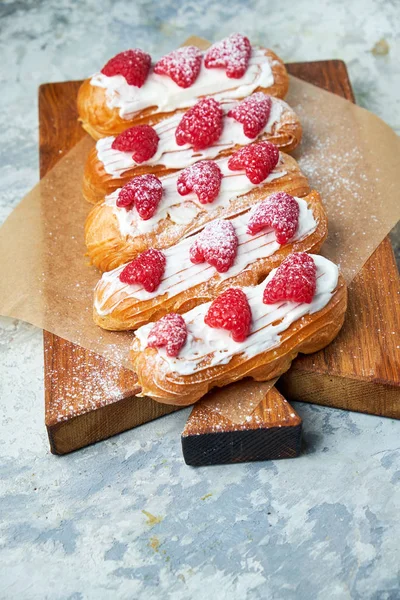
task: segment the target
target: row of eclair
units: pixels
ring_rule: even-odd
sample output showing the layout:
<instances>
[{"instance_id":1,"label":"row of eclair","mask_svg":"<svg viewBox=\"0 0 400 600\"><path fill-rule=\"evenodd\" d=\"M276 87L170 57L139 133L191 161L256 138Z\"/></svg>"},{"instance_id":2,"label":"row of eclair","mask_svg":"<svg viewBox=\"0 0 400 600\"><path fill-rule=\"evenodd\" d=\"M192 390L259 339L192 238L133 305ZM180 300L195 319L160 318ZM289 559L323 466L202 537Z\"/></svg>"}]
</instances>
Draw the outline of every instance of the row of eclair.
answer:
<instances>
[{"instance_id":1,"label":"row of eclair","mask_svg":"<svg viewBox=\"0 0 400 600\"><path fill-rule=\"evenodd\" d=\"M191 45L172 52L153 65L150 57L140 50L127 51L111 59L100 72L82 84L77 103L84 128L98 140L86 163L83 188L86 199L94 204L85 224L86 247L92 263L104 273L95 289L94 320L101 327L112 330L135 330L131 353L132 364L144 394L165 403L191 404L210 390L248 376L265 381L285 372L298 352L312 353L328 344L342 327L346 305L346 286L335 264L317 255L327 235L327 219L319 193L313 192L295 160L287 154L300 144L302 129L296 114L283 99L288 87L288 77L281 61L269 49L253 48L247 38L235 33L203 53Z\"/></svg>"}]
</instances>

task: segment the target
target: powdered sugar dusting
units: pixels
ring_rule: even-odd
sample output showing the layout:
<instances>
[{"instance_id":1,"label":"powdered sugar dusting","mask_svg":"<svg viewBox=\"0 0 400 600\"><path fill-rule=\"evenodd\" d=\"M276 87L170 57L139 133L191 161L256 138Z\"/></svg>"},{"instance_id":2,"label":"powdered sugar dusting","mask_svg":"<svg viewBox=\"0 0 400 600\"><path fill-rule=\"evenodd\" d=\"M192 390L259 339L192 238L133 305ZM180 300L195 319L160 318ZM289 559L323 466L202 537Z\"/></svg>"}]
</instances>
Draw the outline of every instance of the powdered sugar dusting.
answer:
<instances>
[{"instance_id":1,"label":"powdered sugar dusting","mask_svg":"<svg viewBox=\"0 0 400 600\"><path fill-rule=\"evenodd\" d=\"M233 224L229 221L218 219L208 224L198 235L196 240L190 249L190 257L192 262L196 264L206 262L215 267L218 272L226 272L232 265L236 257L238 245L238 239Z\"/></svg>"},{"instance_id":2,"label":"powdered sugar dusting","mask_svg":"<svg viewBox=\"0 0 400 600\"><path fill-rule=\"evenodd\" d=\"M273 144L266 141L261 141L241 148L234 153L230 158L228 162L228 166L230 170L238 170L245 169L246 175L251 182L255 184L261 183L268 176L278 163L279 157L279 149Z\"/></svg>"},{"instance_id":3,"label":"powdered sugar dusting","mask_svg":"<svg viewBox=\"0 0 400 600\"><path fill-rule=\"evenodd\" d=\"M134 206L140 218L144 220L150 219L155 213L158 205L162 198L163 190L162 182L158 178L152 174L146 174L135 177L120 189L116 203L119 208L124 208L129 211Z\"/></svg>"},{"instance_id":4,"label":"powdered sugar dusting","mask_svg":"<svg viewBox=\"0 0 400 600\"><path fill-rule=\"evenodd\" d=\"M261 231L266 227L272 227L275 231L276 239L279 244L285 244L294 236L298 226L300 209L298 203L294 197L284 192L277 192L255 206L251 209L249 219L247 232L252 235Z\"/></svg>"},{"instance_id":5,"label":"powdered sugar dusting","mask_svg":"<svg viewBox=\"0 0 400 600\"><path fill-rule=\"evenodd\" d=\"M159 60L154 67L154 72L160 75L168 75L178 85L183 88L188 88L195 82L199 74L202 61L202 53L196 46L186 46L173 51Z\"/></svg>"},{"instance_id":6,"label":"powdered sugar dusting","mask_svg":"<svg viewBox=\"0 0 400 600\"><path fill-rule=\"evenodd\" d=\"M186 324L182 316L175 313L171 313L161 318L155 325L154 325L149 334L147 345L150 347L156 348L165 347L168 356L172 357L176 357L186 340L187 334Z\"/></svg>"},{"instance_id":7,"label":"powdered sugar dusting","mask_svg":"<svg viewBox=\"0 0 400 600\"><path fill-rule=\"evenodd\" d=\"M248 38L238 33L236 33L212 45L205 55L205 64L206 68L225 68L227 76L233 78L240 78L245 74L251 54L251 45Z\"/></svg>"},{"instance_id":8,"label":"powdered sugar dusting","mask_svg":"<svg viewBox=\"0 0 400 600\"><path fill-rule=\"evenodd\" d=\"M221 170L216 162L208 160L198 162L182 171L177 180L177 189L179 194L184 196L193 191L197 196L201 204L205 204L213 202L218 196L221 184L222 176Z\"/></svg>"},{"instance_id":9,"label":"powdered sugar dusting","mask_svg":"<svg viewBox=\"0 0 400 600\"><path fill-rule=\"evenodd\" d=\"M255 139L265 126L268 121L270 115L272 104L271 97L262 92L258 92L245 99L237 106L229 111L228 115L243 125L243 129L244 133L249 139Z\"/></svg>"}]
</instances>

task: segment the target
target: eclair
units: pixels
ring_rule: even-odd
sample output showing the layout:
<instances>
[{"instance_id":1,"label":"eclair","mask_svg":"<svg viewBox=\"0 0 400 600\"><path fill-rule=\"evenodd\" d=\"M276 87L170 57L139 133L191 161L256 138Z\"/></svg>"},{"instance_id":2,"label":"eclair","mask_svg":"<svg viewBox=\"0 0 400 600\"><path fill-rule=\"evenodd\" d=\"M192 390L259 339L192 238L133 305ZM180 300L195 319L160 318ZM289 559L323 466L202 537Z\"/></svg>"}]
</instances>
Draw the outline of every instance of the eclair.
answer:
<instances>
[{"instance_id":1,"label":"eclair","mask_svg":"<svg viewBox=\"0 0 400 600\"><path fill-rule=\"evenodd\" d=\"M208 101L200 101L191 109L185 113L179 113L158 122L153 126L133 126L117 136L109 136L99 140L89 154L85 168L83 186L83 195L90 203L96 203L122 186L135 176L151 172L159 177L189 166L200 160L221 158L230 155L240 147L255 141L267 140L273 143L282 151L289 152L295 149L301 141L302 130L298 117L285 101L259 92L241 101L233 100L216 103L220 113L216 127L204 108ZM199 148L193 132L188 140L184 127L189 118L192 129L194 124L202 133L203 138ZM208 125L210 129L209 139L204 140L204 131Z\"/></svg>"},{"instance_id":2,"label":"eclair","mask_svg":"<svg viewBox=\"0 0 400 600\"><path fill-rule=\"evenodd\" d=\"M162 249L170 247L181 239L201 230L210 221L219 218L230 218L240 214L272 193L282 191L303 198L310 190L308 182L294 159L285 153L279 153L277 148L269 142L259 142L240 149L228 158L200 161L190 167L159 179L149 174L136 177L123 187L106 197L104 202L96 205L88 215L85 226L85 238L88 254L92 263L102 271L108 271L132 260L139 254L151 248Z\"/></svg>"},{"instance_id":3,"label":"eclair","mask_svg":"<svg viewBox=\"0 0 400 600\"><path fill-rule=\"evenodd\" d=\"M194 403L214 387L221 387L248 376L257 381L266 381L279 376L287 370L298 353L313 353L327 346L337 335L343 323L347 302L346 284L336 265L320 255L293 253L278 268L271 271L266 280L254 287L238 286L229 288L211 302L202 304L183 314L170 313L155 323L150 323L136 330L130 354L133 367L143 394L163 403L186 405Z\"/></svg>"},{"instance_id":4,"label":"eclair","mask_svg":"<svg viewBox=\"0 0 400 600\"><path fill-rule=\"evenodd\" d=\"M102 328L112 330L126 330L133 329L160 318L171 312L182 313L213 299L231 286L253 286L258 284L292 252L309 252L318 253L327 235L327 218L319 195L315 190L303 198L296 198L281 191L268 197L243 213L227 221L220 220L212 221L200 232L179 242L163 251L148 250L131 263L104 274L94 290L94 321Z\"/></svg>"},{"instance_id":5,"label":"eclair","mask_svg":"<svg viewBox=\"0 0 400 600\"><path fill-rule=\"evenodd\" d=\"M146 124L152 125L192 106L202 97L212 97L218 101L224 101L241 99L260 91L283 99L288 90L288 76L283 63L271 50L252 46L247 38L239 34L233 34L202 52L194 46L182 47L161 58L157 63L153 64L149 55L140 49L127 50L115 56L97 73L82 83L78 95L78 108L79 118L85 130L96 140L108 136L115 136L131 126Z\"/></svg>"}]
</instances>

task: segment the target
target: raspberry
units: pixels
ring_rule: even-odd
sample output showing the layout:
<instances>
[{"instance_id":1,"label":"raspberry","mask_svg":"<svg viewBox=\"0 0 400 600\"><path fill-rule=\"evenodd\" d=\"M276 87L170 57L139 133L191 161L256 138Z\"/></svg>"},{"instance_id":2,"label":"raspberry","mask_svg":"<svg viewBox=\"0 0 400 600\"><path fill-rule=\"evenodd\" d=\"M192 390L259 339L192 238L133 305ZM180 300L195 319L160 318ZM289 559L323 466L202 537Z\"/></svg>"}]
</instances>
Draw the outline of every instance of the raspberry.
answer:
<instances>
[{"instance_id":1,"label":"raspberry","mask_svg":"<svg viewBox=\"0 0 400 600\"><path fill-rule=\"evenodd\" d=\"M120 274L119 278L122 283L131 284L142 284L143 288L148 292L154 292L159 285L165 270L166 260L165 255L160 251L152 248L143 252L134 260L126 265Z\"/></svg>"},{"instance_id":2,"label":"raspberry","mask_svg":"<svg viewBox=\"0 0 400 600\"><path fill-rule=\"evenodd\" d=\"M311 303L315 293L316 287L316 266L312 257L305 253L295 253L288 256L277 269L273 277L266 285L263 296L263 304L273 304L282 300L288 300L300 303Z\"/></svg>"},{"instance_id":3,"label":"raspberry","mask_svg":"<svg viewBox=\"0 0 400 600\"><path fill-rule=\"evenodd\" d=\"M218 140L222 132L223 122L223 110L217 101L212 98L206 98L201 100L184 114L175 132L176 143L180 146L187 144L191 144L195 150L203 149L208 147Z\"/></svg>"},{"instance_id":4,"label":"raspberry","mask_svg":"<svg viewBox=\"0 0 400 600\"><path fill-rule=\"evenodd\" d=\"M173 51L159 60L154 67L154 72L161 75L167 75L179 86L183 88L191 87L197 78L200 71L202 59L202 53L196 46L186 46Z\"/></svg>"},{"instance_id":5,"label":"raspberry","mask_svg":"<svg viewBox=\"0 0 400 600\"><path fill-rule=\"evenodd\" d=\"M228 112L228 116L233 118L243 125L244 134L249 138L256 138L266 125L269 119L272 103L271 97L261 92L258 92L245 99L238 105Z\"/></svg>"},{"instance_id":6,"label":"raspberry","mask_svg":"<svg viewBox=\"0 0 400 600\"><path fill-rule=\"evenodd\" d=\"M163 317L155 323L148 336L147 346L153 348L166 347L166 354L171 357L176 357L186 340L187 334L186 324L182 316L175 313L170 313Z\"/></svg>"},{"instance_id":7,"label":"raspberry","mask_svg":"<svg viewBox=\"0 0 400 600\"><path fill-rule=\"evenodd\" d=\"M148 125L139 125L130 128L119 134L114 140L112 144L112 149L124 152L132 152L132 157L135 162L140 164L152 158L157 150L159 138L154 128Z\"/></svg>"},{"instance_id":8,"label":"raspberry","mask_svg":"<svg viewBox=\"0 0 400 600\"><path fill-rule=\"evenodd\" d=\"M219 219L208 224L201 233L197 236L196 240L190 249L190 260L195 264L206 262L215 267L218 272L222 273L228 271L234 262L237 253L238 239L233 224L229 221Z\"/></svg>"},{"instance_id":9,"label":"raspberry","mask_svg":"<svg viewBox=\"0 0 400 600\"><path fill-rule=\"evenodd\" d=\"M255 206L252 210L250 214L247 231L251 236L263 230L266 226L274 229L277 242L282 245L286 244L294 235L298 227L299 213L299 206L296 200L290 195L284 192L277 192Z\"/></svg>"},{"instance_id":10,"label":"raspberry","mask_svg":"<svg viewBox=\"0 0 400 600\"><path fill-rule=\"evenodd\" d=\"M242 77L246 72L251 54L251 45L248 38L238 33L231 35L223 40L212 45L206 54L204 60L206 68L225 68L227 77L238 79Z\"/></svg>"},{"instance_id":11,"label":"raspberry","mask_svg":"<svg viewBox=\"0 0 400 600\"><path fill-rule=\"evenodd\" d=\"M226 329L231 332L233 340L237 342L243 342L250 333L251 319L252 321L251 309L246 296L244 292L238 288L229 288L214 300L211 304L204 319L205 322L209 327Z\"/></svg>"},{"instance_id":12,"label":"raspberry","mask_svg":"<svg viewBox=\"0 0 400 600\"><path fill-rule=\"evenodd\" d=\"M179 176L177 182L177 189L179 194L183 196L188 194L192 191L196 194L201 204L212 203L218 196L220 188L222 176L221 170L215 162L208 160L198 162L182 171Z\"/></svg>"},{"instance_id":13,"label":"raspberry","mask_svg":"<svg viewBox=\"0 0 400 600\"><path fill-rule=\"evenodd\" d=\"M265 180L278 163L279 157L279 149L273 144L266 141L262 141L242 147L234 153L230 158L228 162L228 168L231 170L240 170L245 169L247 178L254 184L258 184Z\"/></svg>"},{"instance_id":14,"label":"raspberry","mask_svg":"<svg viewBox=\"0 0 400 600\"><path fill-rule=\"evenodd\" d=\"M140 88L145 82L149 72L151 64L151 56L139 49L133 49L119 53L108 61L100 72L109 77L117 75L122 75L126 80L129 85L132 85Z\"/></svg>"},{"instance_id":15,"label":"raspberry","mask_svg":"<svg viewBox=\"0 0 400 600\"><path fill-rule=\"evenodd\" d=\"M134 205L141 219L146 220L150 219L154 214L162 197L163 191L162 183L157 177L152 174L145 174L132 178L120 191L116 203L119 208L125 207L129 211Z\"/></svg>"}]
</instances>

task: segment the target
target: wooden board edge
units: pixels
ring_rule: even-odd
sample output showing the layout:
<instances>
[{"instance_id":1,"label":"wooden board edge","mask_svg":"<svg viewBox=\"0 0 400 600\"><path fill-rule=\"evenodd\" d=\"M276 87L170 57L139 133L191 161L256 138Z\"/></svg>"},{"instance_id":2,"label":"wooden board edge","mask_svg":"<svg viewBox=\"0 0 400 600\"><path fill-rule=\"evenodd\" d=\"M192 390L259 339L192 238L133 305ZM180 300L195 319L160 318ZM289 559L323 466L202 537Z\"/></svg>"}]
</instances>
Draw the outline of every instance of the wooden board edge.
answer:
<instances>
[{"instance_id":1,"label":"wooden board edge","mask_svg":"<svg viewBox=\"0 0 400 600\"><path fill-rule=\"evenodd\" d=\"M277 382L277 387L289 402L298 401L380 416L396 419L400 419L400 387L320 373L294 369L289 369ZM373 406L369 403L373 397Z\"/></svg>"},{"instance_id":2,"label":"wooden board edge","mask_svg":"<svg viewBox=\"0 0 400 600\"><path fill-rule=\"evenodd\" d=\"M64 455L106 439L182 409L182 407L169 405L163 405L148 398L138 398L133 395L70 419L51 425L46 424L50 445L50 449L53 454ZM140 401L140 410L137 409Z\"/></svg>"},{"instance_id":3,"label":"wooden board edge","mask_svg":"<svg viewBox=\"0 0 400 600\"><path fill-rule=\"evenodd\" d=\"M202 435L203 449L199 449L198 440L193 436L181 436L182 454L186 464L190 466L210 466L214 465L264 461L298 457L301 453L302 431L302 422L297 425L289 427L275 427L267 429L256 429L237 431L231 431L220 433L215 432ZM237 453L240 447L240 454Z\"/></svg>"},{"instance_id":4,"label":"wooden board edge","mask_svg":"<svg viewBox=\"0 0 400 600\"><path fill-rule=\"evenodd\" d=\"M218 397L213 392L194 406L181 435L181 445L185 463L191 466L209 466L213 465L263 461L297 457L301 451L302 419L277 389L273 386L246 418L242 417L239 422L220 412ZM236 396L243 397L247 388L244 381L233 384Z\"/></svg>"}]
</instances>

